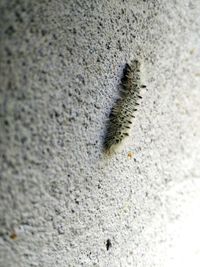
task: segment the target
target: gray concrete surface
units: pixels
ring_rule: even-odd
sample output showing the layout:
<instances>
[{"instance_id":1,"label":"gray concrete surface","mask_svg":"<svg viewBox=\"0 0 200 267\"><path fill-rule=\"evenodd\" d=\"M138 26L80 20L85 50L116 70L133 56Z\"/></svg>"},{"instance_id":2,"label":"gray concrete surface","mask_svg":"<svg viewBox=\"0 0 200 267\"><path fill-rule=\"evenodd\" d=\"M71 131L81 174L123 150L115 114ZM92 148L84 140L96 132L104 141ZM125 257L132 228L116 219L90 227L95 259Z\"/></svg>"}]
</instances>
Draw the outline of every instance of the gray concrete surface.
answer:
<instances>
[{"instance_id":1,"label":"gray concrete surface","mask_svg":"<svg viewBox=\"0 0 200 267\"><path fill-rule=\"evenodd\" d=\"M94 266L103 267L151 266L158 267L199 266L200 258L199 231L200 185L200 34L200 1L178 0L161 1L71 0L34 1L22 0L0 0L0 29L1 33L0 64L1 71L0 78L1 95L0 114L1 123L0 138L1 152L0 205L0 267L26 267L30 266L49 267L55 266L64 267ZM129 141L122 152L110 158L101 153L107 118L119 92L119 83L125 63L136 58L143 59L145 71L145 82L148 87L137 114ZM129 152L133 153L131 157L127 156Z\"/></svg>"}]
</instances>

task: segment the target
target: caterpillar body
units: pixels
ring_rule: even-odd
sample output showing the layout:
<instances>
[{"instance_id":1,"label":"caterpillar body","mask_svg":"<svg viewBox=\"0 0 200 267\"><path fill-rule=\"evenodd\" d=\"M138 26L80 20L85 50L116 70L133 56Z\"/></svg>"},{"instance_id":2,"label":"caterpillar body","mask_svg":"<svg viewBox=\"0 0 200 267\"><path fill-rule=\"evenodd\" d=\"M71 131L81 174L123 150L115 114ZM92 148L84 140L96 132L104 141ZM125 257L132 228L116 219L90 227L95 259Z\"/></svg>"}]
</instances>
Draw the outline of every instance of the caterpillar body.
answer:
<instances>
[{"instance_id":1,"label":"caterpillar body","mask_svg":"<svg viewBox=\"0 0 200 267\"><path fill-rule=\"evenodd\" d=\"M123 76L121 82L121 93L120 97L116 102L111 111L108 124L107 131L104 143L104 148L106 153L111 154L111 153L119 151L125 139L129 134L131 128L132 120L135 116L133 115L135 111L137 111L136 107L140 104L137 102L140 97L141 99L140 92L141 88L145 88L146 86L141 84L141 63L137 60L133 60L130 65L126 64L123 72Z\"/></svg>"}]
</instances>

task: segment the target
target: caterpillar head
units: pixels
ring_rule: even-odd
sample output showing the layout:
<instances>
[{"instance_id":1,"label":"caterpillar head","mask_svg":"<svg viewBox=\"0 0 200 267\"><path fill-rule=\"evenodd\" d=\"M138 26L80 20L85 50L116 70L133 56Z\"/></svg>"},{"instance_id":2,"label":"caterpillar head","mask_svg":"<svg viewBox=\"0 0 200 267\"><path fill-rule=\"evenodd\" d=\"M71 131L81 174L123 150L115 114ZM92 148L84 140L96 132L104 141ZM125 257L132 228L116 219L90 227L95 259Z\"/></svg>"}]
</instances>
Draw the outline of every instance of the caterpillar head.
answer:
<instances>
[{"instance_id":1,"label":"caterpillar head","mask_svg":"<svg viewBox=\"0 0 200 267\"><path fill-rule=\"evenodd\" d=\"M134 72L139 72L141 67L141 62L137 60L132 60L130 66L131 64L131 71Z\"/></svg>"}]
</instances>

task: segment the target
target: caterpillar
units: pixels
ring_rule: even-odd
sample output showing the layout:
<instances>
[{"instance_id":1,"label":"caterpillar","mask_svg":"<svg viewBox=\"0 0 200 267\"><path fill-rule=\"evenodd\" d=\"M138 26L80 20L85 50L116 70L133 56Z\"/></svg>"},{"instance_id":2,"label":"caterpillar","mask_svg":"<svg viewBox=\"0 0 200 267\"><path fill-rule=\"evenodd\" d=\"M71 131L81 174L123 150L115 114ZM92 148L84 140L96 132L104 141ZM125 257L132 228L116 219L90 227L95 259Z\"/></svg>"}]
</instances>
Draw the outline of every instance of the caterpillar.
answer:
<instances>
[{"instance_id":1,"label":"caterpillar","mask_svg":"<svg viewBox=\"0 0 200 267\"><path fill-rule=\"evenodd\" d=\"M138 99L142 98L140 95L141 88L146 88L146 85L141 85L141 63L137 60L133 60L130 65L126 64L123 72L123 76L121 80L121 84L120 96L117 100L111 111L107 127L107 130L104 142L104 149L107 154L115 153L115 152L119 151L126 137L128 137L130 132L133 118L135 118L134 113L137 109L138 103Z\"/></svg>"}]
</instances>

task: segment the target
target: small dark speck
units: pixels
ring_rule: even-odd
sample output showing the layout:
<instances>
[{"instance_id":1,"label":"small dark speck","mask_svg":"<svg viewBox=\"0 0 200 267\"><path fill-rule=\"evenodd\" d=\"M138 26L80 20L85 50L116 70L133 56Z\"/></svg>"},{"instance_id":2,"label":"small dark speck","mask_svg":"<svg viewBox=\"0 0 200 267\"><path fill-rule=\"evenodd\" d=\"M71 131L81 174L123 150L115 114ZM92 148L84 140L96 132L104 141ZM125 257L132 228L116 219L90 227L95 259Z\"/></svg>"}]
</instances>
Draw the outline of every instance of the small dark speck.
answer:
<instances>
[{"instance_id":1,"label":"small dark speck","mask_svg":"<svg viewBox=\"0 0 200 267\"><path fill-rule=\"evenodd\" d=\"M17 22L18 21L21 23L23 23L23 19L20 14L21 13L16 12L15 14L17 18Z\"/></svg>"},{"instance_id":2,"label":"small dark speck","mask_svg":"<svg viewBox=\"0 0 200 267\"><path fill-rule=\"evenodd\" d=\"M111 47L109 43L107 43L106 46L107 49L109 50Z\"/></svg>"},{"instance_id":3,"label":"small dark speck","mask_svg":"<svg viewBox=\"0 0 200 267\"><path fill-rule=\"evenodd\" d=\"M95 108L100 109L100 106L99 105L95 103L94 106Z\"/></svg>"},{"instance_id":4,"label":"small dark speck","mask_svg":"<svg viewBox=\"0 0 200 267\"><path fill-rule=\"evenodd\" d=\"M21 143L24 144L27 140L27 136L26 138L25 136L21 138Z\"/></svg>"},{"instance_id":5,"label":"small dark speck","mask_svg":"<svg viewBox=\"0 0 200 267\"><path fill-rule=\"evenodd\" d=\"M57 40L58 39L56 35L57 34L54 34L52 35L55 40Z\"/></svg>"},{"instance_id":6,"label":"small dark speck","mask_svg":"<svg viewBox=\"0 0 200 267\"><path fill-rule=\"evenodd\" d=\"M85 80L83 75L79 74L76 76L79 81L83 84L85 84Z\"/></svg>"},{"instance_id":7,"label":"small dark speck","mask_svg":"<svg viewBox=\"0 0 200 267\"><path fill-rule=\"evenodd\" d=\"M47 33L48 32L44 29L42 29L41 32L42 36L45 36Z\"/></svg>"},{"instance_id":8,"label":"small dark speck","mask_svg":"<svg viewBox=\"0 0 200 267\"><path fill-rule=\"evenodd\" d=\"M122 51L123 49L121 45L120 41L119 39L117 45L119 50Z\"/></svg>"},{"instance_id":9,"label":"small dark speck","mask_svg":"<svg viewBox=\"0 0 200 267\"><path fill-rule=\"evenodd\" d=\"M9 124L10 123L6 120L5 119L4 123L7 127Z\"/></svg>"},{"instance_id":10,"label":"small dark speck","mask_svg":"<svg viewBox=\"0 0 200 267\"><path fill-rule=\"evenodd\" d=\"M107 239L106 244L106 249L109 250L111 248L112 244L110 239Z\"/></svg>"},{"instance_id":11,"label":"small dark speck","mask_svg":"<svg viewBox=\"0 0 200 267\"><path fill-rule=\"evenodd\" d=\"M55 115L55 117L59 117L61 115L56 111L54 111Z\"/></svg>"},{"instance_id":12,"label":"small dark speck","mask_svg":"<svg viewBox=\"0 0 200 267\"><path fill-rule=\"evenodd\" d=\"M12 25L10 26L6 29L6 34L11 35L12 35L15 31L14 27Z\"/></svg>"}]
</instances>

